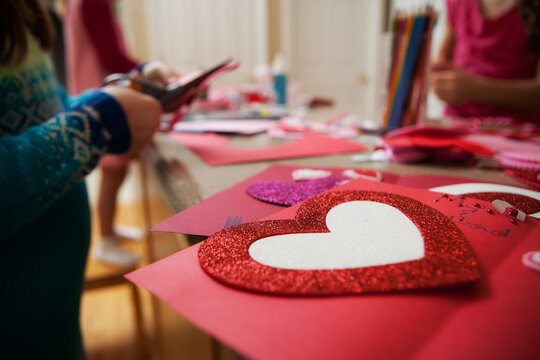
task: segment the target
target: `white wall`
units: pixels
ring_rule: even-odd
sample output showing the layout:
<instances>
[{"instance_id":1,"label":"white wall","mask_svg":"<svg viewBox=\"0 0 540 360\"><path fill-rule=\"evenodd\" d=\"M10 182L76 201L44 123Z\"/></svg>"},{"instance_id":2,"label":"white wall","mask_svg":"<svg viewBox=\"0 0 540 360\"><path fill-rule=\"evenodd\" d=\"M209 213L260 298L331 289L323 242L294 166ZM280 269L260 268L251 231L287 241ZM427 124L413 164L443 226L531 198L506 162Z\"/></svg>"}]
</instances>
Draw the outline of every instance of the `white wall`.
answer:
<instances>
[{"instance_id":1,"label":"white wall","mask_svg":"<svg viewBox=\"0 0 540 360\"><path fill-rule=\"evenodd\" d=\"M127 31L132 33L137 25L146 26L146 36L136 40L146 42L145 46L147 59L154 60L162 60L185 72L207 67L230 57L241 61L241 68L225 76L228 82L244 82L255 65L266 62L268 57L267 14L267 0L124 0L121 9L126 10L121 18ZM125 18L132 16L133 6L132 1L142 2L144 24L134 24Z\"/></svg>"},{"instance_id":2,"label":"white wall","mask_svg":"<svg viewBox=\"0 0 540 360\"><path fill-rule=\"evenodd\" d=\"M340 110L356 113L363 118L377 120L383 97L381 86L384 82L384 47L380 45L384 38L381 33L383 1L377 0L124 0L119 2L124 12L123 18L128 40L137 41L148 59L161 59L185 72L211 65L231 56L241 61L241 68L218 79L218 83L237 83L246 81L256 65L268 62L269 42L268 35L268 1L280 1L281 13L281 44L290 66L291 75L304 85L304 89L307 94L331 97L341 106ZM434 52L440 42L444 10L444 0L393 0L391 12L396 9L409 10L431 3L441 14L439 23L435 29ZM428 98L428 111L430 115L440 113L441 106L431 94ZM140 14L135 18L130 15L135 9ZM145 27L145 33L141 34L139 27ZM135 34L138 39L128 39Z\"/></svg>"}]
</instances>

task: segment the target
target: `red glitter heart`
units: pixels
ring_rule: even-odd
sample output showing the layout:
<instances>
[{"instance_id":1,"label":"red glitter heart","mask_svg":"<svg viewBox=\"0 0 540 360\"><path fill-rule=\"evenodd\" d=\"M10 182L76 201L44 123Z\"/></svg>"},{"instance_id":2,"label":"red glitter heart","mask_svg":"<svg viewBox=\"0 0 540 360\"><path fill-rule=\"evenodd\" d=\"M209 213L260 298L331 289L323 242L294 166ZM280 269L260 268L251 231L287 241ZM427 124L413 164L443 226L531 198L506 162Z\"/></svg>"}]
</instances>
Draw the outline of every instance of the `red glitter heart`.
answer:
<instances>
[{"instance_id":1,"label":"red glitter heart","mask_svg":"<svg viewBox=\"0 0 540 360\"><path fill-rule=\"evenodd\" d=\"M277 220L253 222L225 229L209 237L200 247L198 255L201 266L205 272L217 280L234 287L257 292L287 295L332 295L419 289L453 286L470 283L479 279L480 275L477 262L463 234L449 218L437 210L414 199L391 193L368 191L338 191L323 194L304 202L298 209L295 220ZM424 240L425 255L422 259L392 264L348 269L322 270L294 270L271 267L257 262L251 258L248 251L251 244L260 239L271 236L298 233L329 233L325 221L327 213L335 206L350 201L372 201L387 204L399 210L417 226Z\"/></svg>"}]
</instances>

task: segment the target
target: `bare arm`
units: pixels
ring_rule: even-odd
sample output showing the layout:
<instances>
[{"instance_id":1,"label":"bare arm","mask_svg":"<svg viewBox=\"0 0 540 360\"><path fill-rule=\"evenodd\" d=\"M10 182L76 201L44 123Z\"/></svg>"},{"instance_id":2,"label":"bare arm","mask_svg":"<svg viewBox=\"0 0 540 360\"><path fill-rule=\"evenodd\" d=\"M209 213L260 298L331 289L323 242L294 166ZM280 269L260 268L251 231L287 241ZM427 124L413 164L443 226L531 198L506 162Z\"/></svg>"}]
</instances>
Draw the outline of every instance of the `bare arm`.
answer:
<instances>
[{"instance_id":1,"label":"bare arm","mask_svg":"<svg viewBox=\"0 0 540 360\"><path fill-rule=\"evenodd\" d=\"M450 23L447 18L444 37L440 46L435 65L441 65L450 64L452 60L453 53L455 44L455 35Z\"/></svg>"},{"instance_id":2,"label":"bare arm","mask_svg":"<svg viewBox=\"0 0 540 360\"><path fill-rule=\"evenodd\" d=\"M540 109L540 63L536 79L518 80L506 80L489 78L470 74L462 69L454 67L450 67L442 71L437 71L432 74L431 83L433 90L438 96L442 100L450 104L475 103L489 104L509 108L527 110Z\"/></svg>"},{"instance_id":3,"label":"bare arm","mask_svg":"<svg viewBox=\"0 0 540 360\"><path fill-rule=\"evenodd\" d=\"M537 71L537 75L536 79L526 80L503 80L480 77L473 77L471 96L472 101L519 109L540 109L540 71Z\"/></svg>"}]
</instances>

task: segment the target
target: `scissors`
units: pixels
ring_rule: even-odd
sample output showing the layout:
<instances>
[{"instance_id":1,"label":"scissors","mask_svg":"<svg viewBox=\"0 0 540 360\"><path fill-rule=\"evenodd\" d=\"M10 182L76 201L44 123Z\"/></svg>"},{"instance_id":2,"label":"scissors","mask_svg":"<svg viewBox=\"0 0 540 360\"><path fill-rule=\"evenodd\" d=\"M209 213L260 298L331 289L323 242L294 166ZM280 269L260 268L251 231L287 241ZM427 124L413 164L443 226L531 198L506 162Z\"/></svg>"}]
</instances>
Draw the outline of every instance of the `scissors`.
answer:
<instances>
[{"instance_id":1,"label":"scissors","mask_svg":"<svg viewBox=\"0 0 540 360\"><path fill-rule=\"evenodd\" d=\"M206 81L220 70L224 69L227 65L231 65L232 59L227 59L204 71L193 79L184 84L179 84L175 83L167 86L160 86L150 81L127 74L111 74L104 79L102 86L113 84L117 84L121 85L125 84L135 90L153 97L157 99L160 103L164 112L167 113L175 112L182 107L189 107L195 98L198 92ZM170 130L174 124L180 117L175 117L176 121L169 123L168 130Z\"/></svg>"}]
</instances>

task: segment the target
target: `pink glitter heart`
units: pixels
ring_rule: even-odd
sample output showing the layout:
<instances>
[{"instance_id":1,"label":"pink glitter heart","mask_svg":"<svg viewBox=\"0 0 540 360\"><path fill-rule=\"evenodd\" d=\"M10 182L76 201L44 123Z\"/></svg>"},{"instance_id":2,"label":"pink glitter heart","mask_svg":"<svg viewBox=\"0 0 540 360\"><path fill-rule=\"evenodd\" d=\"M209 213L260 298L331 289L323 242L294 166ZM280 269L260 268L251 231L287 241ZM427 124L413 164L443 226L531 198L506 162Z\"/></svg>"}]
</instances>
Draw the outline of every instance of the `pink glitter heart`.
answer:
<instances>
[{"instance_id":1,"label":"pink glitter heart","mask_svg":"<svg viewBox=\"0 0 540 360\"><path fill-rule=\"evenodd\" d=\"M315 179L299 182L273 181L267 181L254 184L248 187L246 191L248 195L256 199L266 202L279 205L290 206L308 199L331 189L347 180L345 177L327 177L325 178Z\"/></svg>"}]
</instances>

